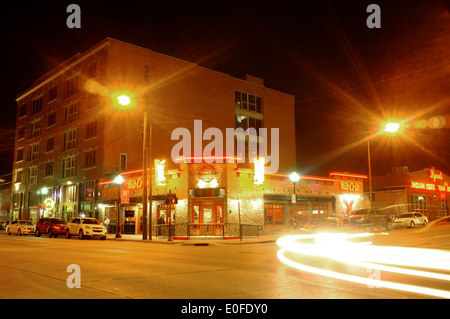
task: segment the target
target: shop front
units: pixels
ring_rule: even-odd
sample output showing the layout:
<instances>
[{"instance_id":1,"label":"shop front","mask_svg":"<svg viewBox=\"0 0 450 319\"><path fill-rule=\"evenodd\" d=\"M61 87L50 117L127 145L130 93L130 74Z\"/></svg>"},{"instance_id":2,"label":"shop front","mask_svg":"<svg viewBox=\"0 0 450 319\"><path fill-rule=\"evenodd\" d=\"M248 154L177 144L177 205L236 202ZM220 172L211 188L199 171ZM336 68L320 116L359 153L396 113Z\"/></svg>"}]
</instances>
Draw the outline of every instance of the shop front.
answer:
<instances>
[{"instance_id":1,"label":"shop front","mask_svg":"<svg viewBox=\"0 0 450 319\"><path fill-rule=\"evenodd\" d=\"M239 168L237 163L190 163L180 162L179 168L167 171L159 169L154 171L164 175L164 179L153 174L149 179L151 183L151 202L152 230L153 236L166 236L170 235L182 239L202 237L238 238L247 234L272 234L304 226L308 221L333 217L341 218L351 210L359 208L367 203L363 194L362 179L367 178L363 175L344 174L327 177L319 177L303 176L297 184L294 197L293 184L287 175L277 174L266 174L265 178L255 178L255 170L250 168ZM120 213L123 219L123 233L141 234L143 230L142 202L143 186L142 171L137 170L132 172L123 172L124 182L121 186L121 194L128 192L127 196L122 196ZM103 181L101 185L101 202L109 201L110 206L118 199L117 186L110 181ZM169 204L166 200L170 194L177 197L177 203ZM109 216L112 222L117 218Z\"/></svg>"},{"instance_id":2,"label":"shop front","mask_svg":"<svg viewBox=\"0 0 450 319\"><path fill-rule=\"evenodd\" d=\"M411 212L418 212L424 214L430 221L436 219L443 217L448 216L450 212L449 204L450 190L450 177L441 171L434 168L427 168L422 170L411 172L405 166L401 169L393 167L392 174L384 176L378 176L374 178L374 204L378 206L393 207L393 213L398 216L402 213Z\"/></svg>"}]
</instances>

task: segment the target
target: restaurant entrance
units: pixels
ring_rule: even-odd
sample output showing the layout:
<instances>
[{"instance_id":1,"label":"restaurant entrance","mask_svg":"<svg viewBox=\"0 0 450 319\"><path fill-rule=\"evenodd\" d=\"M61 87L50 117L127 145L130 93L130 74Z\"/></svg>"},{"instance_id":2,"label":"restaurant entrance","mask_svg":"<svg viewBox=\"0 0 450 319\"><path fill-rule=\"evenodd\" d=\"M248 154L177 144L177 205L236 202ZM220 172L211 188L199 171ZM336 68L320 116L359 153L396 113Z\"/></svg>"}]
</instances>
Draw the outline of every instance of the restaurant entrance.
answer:
<instances>
[{"instance_id":1,"label":"restaurant entrance","mask_svg":"<svg viewBox=\"0 0 450 319\"><path fill-rule=\"evenodd\" d=\"M197 236L223 236L223 205L214 203L204 203L198 202L193 204L192 223L190 229L190 235Z\"/></svg>"}]
</instances>

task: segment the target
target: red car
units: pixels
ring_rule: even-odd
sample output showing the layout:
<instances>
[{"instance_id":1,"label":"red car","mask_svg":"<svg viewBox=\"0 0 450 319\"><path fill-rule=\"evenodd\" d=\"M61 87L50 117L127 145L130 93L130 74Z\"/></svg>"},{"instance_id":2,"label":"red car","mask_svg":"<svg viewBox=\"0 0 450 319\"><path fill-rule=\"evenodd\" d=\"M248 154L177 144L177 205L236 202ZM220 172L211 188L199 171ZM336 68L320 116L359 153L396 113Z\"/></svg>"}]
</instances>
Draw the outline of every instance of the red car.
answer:
<instances>
[{"instance_id":1,"label":"red car","mask_svg":"<svg viewBox=\"0 0 450 319\"><path fill-rule=\"evenodd\" d=\"M63 220L59 218L41 218L37 224L36 225L35 236L38 237L42 234L48 234L50 238L55 237L55 239L59 235L63 235L66 233L67 227L66 222Z\"/></svg>"}]
</instances>

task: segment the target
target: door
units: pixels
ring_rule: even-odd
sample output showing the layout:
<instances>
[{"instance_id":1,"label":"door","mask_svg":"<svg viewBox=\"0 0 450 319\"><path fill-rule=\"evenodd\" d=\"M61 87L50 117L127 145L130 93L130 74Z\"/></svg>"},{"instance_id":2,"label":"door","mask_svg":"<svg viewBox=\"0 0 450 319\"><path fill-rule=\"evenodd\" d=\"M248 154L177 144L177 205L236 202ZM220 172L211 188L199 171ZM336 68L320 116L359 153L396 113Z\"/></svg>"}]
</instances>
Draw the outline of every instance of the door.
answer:
<instances>
[{"instance_id":1,"label":"door","mask_svg":"<svg viewBox=\"0 0 450 319\"><path fill-rule=\"evenodd\" d=\"M215 233L214 224L216 219L215 208L214 206L200 206L200 225L201 223L200 230L200 235L211 235L209 236L215 235Z\"/></svg>"},{"instance_id":2,"label":"door","mask_svg":"<svg viewBox=\"0 0 450 319\"><path fill-rule=\"evenodd\" d=\"M222 236L223 220L222 205L194 205L193 218L193 234L197 233L198 235L203 236Z\"/></svg>"}]
</instances>

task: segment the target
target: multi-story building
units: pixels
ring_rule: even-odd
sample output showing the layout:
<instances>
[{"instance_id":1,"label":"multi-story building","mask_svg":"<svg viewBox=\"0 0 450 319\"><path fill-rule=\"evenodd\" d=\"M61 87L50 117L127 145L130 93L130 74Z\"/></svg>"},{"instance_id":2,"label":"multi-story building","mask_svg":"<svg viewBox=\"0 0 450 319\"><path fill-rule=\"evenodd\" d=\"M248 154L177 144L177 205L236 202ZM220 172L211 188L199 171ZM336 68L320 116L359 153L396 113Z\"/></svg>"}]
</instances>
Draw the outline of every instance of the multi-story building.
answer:
<instances>
[{"instance_id":1,"label":"multi-story building","mask_svg":"<svg viewBox=\"0 0 450 319\"><path fill-rule=\"evenodd\" d=\"M36 81L32 87L18 96L14 163L13 171L11 219L24 218L35 221L41 216L55 216L67 219L78 215L95 216L102 220L108 216L114 224L117 214L117 201L124 203L120 209L121 216L133 226L131 232L139 232L141 228L142 208L143 128L145 113L150 122L150 167L157 159L165 164L162 184L155 181L155 167L151 172L153 225L168 207L163 203L167 193L175 193L180 200L171 213L179 224L221 224L238 222L236 200L242 210L241 221L255 225L288 226L296 217L292 207L293 184L287 176L296 169L294 96L265 87L262 79L247 75L242 80L198 65L113 39L107 38L86 52L76 55ZM298 208L318 216L330 216L341 210L341 205L335 197L348 191L340 188L342 176L358 187L350 191L362 194L362 177L358 175L343 175L303 179L297 184ZM253 159L265 157L266 180L256 182ZM119 201L118 188L112 181L119 173L127 179L121 189L124 193ZM256 135L246 134L254 127ZM267 135L262 134L262 128L267 129Z\"/></svg>"}]
</instances>

